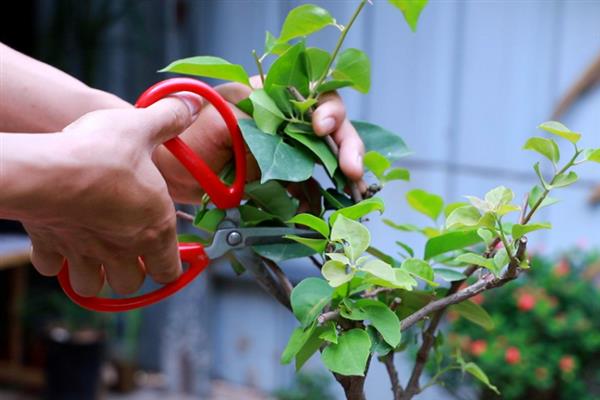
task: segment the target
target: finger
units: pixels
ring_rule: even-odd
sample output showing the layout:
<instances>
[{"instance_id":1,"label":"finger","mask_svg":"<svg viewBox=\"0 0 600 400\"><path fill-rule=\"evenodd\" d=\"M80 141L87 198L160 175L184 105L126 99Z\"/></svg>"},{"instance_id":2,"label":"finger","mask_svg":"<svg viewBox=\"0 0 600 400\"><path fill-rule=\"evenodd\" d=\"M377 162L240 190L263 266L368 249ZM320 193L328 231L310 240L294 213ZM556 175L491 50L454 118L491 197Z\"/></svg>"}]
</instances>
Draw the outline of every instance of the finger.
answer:
<instances>
[{"instance_id":1,"label":"finger","mask_svg":"<svg viewBox=\"0 0 600 400\"><path fill-rule=\"evenodd\" d=\"M140 253L142 254L143 262L147 272L155 282L163 284L171 282L179 277L182 272L181 262L176 237L175 221L173 216L173 223L157 235L155 235L155 239L146 242Z\"/></svg>"},{"instance_id":2,"label":"finger","mask_svg":"<svg viewBox=\"0 0 600 400\"><path fill-rule=\"evenodd\" d=\"M102 288L104 281L104 274L101 266L100 261L92 258L75 255L67 255L69 267L69 277L71 285L76 293L82 296L87 297L96 296Z\"/></svg>"},{"instance_id":3,"label":"finger","mask_svg":"<svg viewBox=\"0 0 600 400\"><path fill-rule=\"evenodd\" d=\"M350 179L354 181L357 181L361 179L363 175L363 165L364 145L360 137L350 122L346 119L342 123L339 129L334 133L333 137L339 148L339 161L340 167L345 175Z\"/></svg>"},{"instance_id":4,"label":"finger","mask_svg":"<svg viewBox=\"0 0 600 400\"><path fill-rule=\"evenodd\" d=\"M346 117L345 107L340 97L335 92L331 92L322 95L319 99L319 105L313 114L312 120L314 132L320 136L331 134L341 127Z\"/></svg>"},{"instance_id":5,"label":"finger","mask_svg":"<svg viewBox=\"0 0 600 400\"><path fill-rule=\"evenodd\" d=\"M104 269L106 273L106 278L110 286L117 294L126 295L134 293L142 286L144 279L144 269L142 264L138 257L134 256L129 258L124 258L117 260L103 262Z\"/></svg>"},{"instance_id":6,"label":"finger","mask_svg":"<svg viewBox=\"0 0 600 400\"><path fill-rule=\"evenodd\" d=\"M145 127L144 131L147 136L149 143L153 146L159 145L183 132L187 128L191 125L198 115L202 106L202 99L193 93L185 93L179 93L160 100L143 110L143 123Z\"/></svg>"},{"instance_id":7,"label":"finger","mask_svg":"<svg viewBox=\"0 0 600 400\"><path fill-rule=\"evenodd\" d=\"M31 262L39 273L45 276L56 276L61 270L64 257L57 252L45 247L44 245L33 242L31 252Z\"/></svg>"}]
</instances>

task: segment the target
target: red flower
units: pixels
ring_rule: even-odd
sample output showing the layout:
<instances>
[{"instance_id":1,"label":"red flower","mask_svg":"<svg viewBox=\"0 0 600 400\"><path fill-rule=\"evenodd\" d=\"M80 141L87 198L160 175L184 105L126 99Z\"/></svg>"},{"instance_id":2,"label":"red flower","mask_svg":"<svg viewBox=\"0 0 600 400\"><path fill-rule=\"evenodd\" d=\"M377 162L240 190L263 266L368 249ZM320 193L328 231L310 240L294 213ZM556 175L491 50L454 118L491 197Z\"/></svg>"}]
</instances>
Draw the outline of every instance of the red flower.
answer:
<instances>
[{"instance_id":1,"label":"red flower","mask_svg":"<svg viewBox=\"0 0 600 400\"><path fill-rule=\"evenodd\" d=\"M484 295L481 293L479 293L471 298L471 301L476 304L481 305L484 301Z\"/></svg>"},{"instance_id":2,"label":"red flower","mask_svg":"<svg viewBox=\"0 0 600 400\"><path fill-rule=\"evenodd\" d=\"M571 373L575 368L575 360L572 356L568 355L566 355L561 358L559 362L559 368L565 373Z\"/></svg>"},{"instance_id":3,"label":"red flower","mask_svg":"<svg viewBox=\"0 0 600 400\"><path fill-rule=\"evenodd\" d=\"M505 360L508 364L513 365L518 364L521 360L521 355L519 349L515 347L508 347L505 353Z\"/></svg>"},{"instance_id":4,"label":"red flower","mask_svg":"<svg viewBox=\"0 0 600 400\"><path fill-rule=\"evenodd\" d=\"M520 310L525 312L529 311L534 308L534 307L536 303L536 297L529 293L524 293L519 296L519 297L517 301L517 306Z\"/></svg>"},{"instance_id":5,"label":"red flower","mask_svg":"<svg viewBox=\"0 0 600 400\"><path fill-rule=\"evenodd\" d=\"M471 353L475 356L479 356L484 353L487 349L487 342L484 340L478 339L480 340L476 340L471 343L469 349Z\"/></svg>"},{"instance_id":6,"label":"red flower","mask_svg":"<svg viewBox=\"0 0 600 400\"><path fill-rule=\"evenodd\" d=\"M554 270L554 274L559 277L561 277L567 275L570 271L570 266L568 261L569 260L563 259L555 266Z\"/></svg>"}]
</instances>

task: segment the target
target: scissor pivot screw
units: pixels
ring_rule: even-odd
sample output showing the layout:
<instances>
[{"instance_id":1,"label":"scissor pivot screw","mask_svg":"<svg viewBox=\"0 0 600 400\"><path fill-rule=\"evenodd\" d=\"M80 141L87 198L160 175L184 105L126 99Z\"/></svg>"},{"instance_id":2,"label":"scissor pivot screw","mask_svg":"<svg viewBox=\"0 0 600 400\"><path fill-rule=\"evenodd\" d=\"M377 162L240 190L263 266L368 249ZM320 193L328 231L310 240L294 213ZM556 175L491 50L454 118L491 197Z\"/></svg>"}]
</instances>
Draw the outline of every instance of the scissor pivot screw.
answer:
<instances>
[{"instance_id":1,"label":"scissor pivot screw","mask_svg":"<svg viewBox=\"0 0 600 400\"><path fill-rule=\"evenodd\" d=\"M239 232L235 231L232 232L227 235L227 243L232 246L234 246L239 245L242 241L242 236Z\"/></svg>"}]
</instances>

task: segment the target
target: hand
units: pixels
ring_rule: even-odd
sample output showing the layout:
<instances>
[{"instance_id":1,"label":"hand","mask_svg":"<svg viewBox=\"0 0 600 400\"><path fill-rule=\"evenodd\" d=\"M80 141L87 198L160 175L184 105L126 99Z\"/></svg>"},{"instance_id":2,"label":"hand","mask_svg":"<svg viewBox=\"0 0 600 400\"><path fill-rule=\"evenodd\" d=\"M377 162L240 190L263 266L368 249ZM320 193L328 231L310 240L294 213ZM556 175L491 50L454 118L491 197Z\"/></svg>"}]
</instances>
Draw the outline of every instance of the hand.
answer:
<instances>
[{"instance_id":1,"label":"hand","mask_svg":"<svg viewBox=\"0 0 600 400\"><path fill-rule=\"evenodd\" d=\"M343 102L336 92L332 92L321 96L318 107L313 114L313 130L320 136L331 135L340 148L339 162L342 170L347 177L354 181L360 181L363 174L363 168L362 157L364 153L364 146L356 131L346 117ZM226 127L219 113L211 105L204 105L196 121L182 135L182 139L199 154L215 172L219 172L231 160L230 137ZM202 195L202 190L188 172L164 147L159 147L154 156L154 160L166 179L170 193L175 200L182 203L197 203ZM216 86L217 91L230 103L234 104L249 96L250 90L247 86L235 83ZM256 180L261 175L258 166L249 151L247 155L248 175L248 181ZM243 112L232 106L238 118L249 118ZM260 86L260 81L255 77L251 80L254 86Z\"/></svg>"},{"instance_id":2,"label":"hand","mask_svg":"<svg viewBox=\"0 0 600 400\"><path fill-rule=\"evenodd\" d=\"M190 94L164 99L145 109L106 110L89 113L64 129L61 133L49 135L53 138L46 151L54 157L46 168L50 176L44 187L38 188L34 201L21 219L32 241L32 262L39 272L48 276L55 276L60 270L64 256L68 259L71 284L77 293L84 296L94 296L101 290L105 278L116 293L125 294L135 292L141 285L147 272L157 283L167 283L178 277L181 271L176 239L176 223L175 210L167 189L167 184L150 157L157 146L180 133L191 124L201 108L200 98Z\"/></svg>"}]
</instances>

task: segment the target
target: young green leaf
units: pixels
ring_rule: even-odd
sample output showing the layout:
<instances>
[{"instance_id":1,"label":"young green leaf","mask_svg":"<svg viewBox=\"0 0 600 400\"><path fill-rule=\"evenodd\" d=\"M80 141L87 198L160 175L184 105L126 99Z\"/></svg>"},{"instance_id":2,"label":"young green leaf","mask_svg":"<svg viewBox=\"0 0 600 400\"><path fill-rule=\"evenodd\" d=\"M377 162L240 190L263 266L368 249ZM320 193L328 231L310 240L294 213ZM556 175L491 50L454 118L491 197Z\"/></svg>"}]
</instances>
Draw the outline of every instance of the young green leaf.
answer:
<instances>
[{"instance_id":1,"label":"young green leaf","mask_svg":"<svg viewBox=\"0 0 600 400\"><path fill-rule=\"evenodd\" d=\"M277 38L270 32L266 30L265 45L265 54L270 54L281 55L292 46L286 42L279 42Z\"/></svg>"},{"instance_id":2,"label":"young green leaf","mask_svg":"<svg viewBox=\"0 0 600 400\"><path fill-rule=\"evenodd\" d=\"M333 224L330 237L332 241L338 242L344 244L344 251L350 260L354 261L364 253L369 246L371 238L369 230L365 226L360 223L348 218L343 215L339 215Z\"/></svg>"},{"instance_id":3,"label":"young green leaf","mask_svg":"<svg viewBox=\"0 0 600 400\"><path fill-rule=\"evenodd\" d=\"M362 271L367 272L375 277L372 282L381 286L393 288L401 288L407 290L411 290L418 283L406 272L397 268L393 268L388 264L380 260L374 259L364 264L361 268Z\"/></svg>"},{"instance_id":4,"label":"young green leaf","mask_svg":"<svg viewBox=\"0 0 600 400\"><path fill-rule=\"evenodd\" d=\"M365 153L363 159L364 166L372 172L377 178L381 179L386 171L391 167L391 162L378 152L374 151L370 151Z\"/></svg>"},{"instance_id":5,"label":"young green leaf","mask_svg":"<svg viewBox=\"0 0 600 400\"><path fill-rule=\"evenodd\" d=\"M516 240L531 232L543 229L551 229L552 227L550 223L530 223L526 225L516 224L512 225L512 236L514 240Z\"/></svg>"},{"instance_id":6,"label":"young green leaf","mask_svg":"<svg viewBox=\"0 0 600 400\"><path fill-rule=\"evenodd\" d=\"M487 192L485 196L485 200L491 207L493 211L497 211L501 207L508 204L512 201L514 197L514 193L509 189L503 186L499 186Z\"/></svg>"},{"instance_id":7,"label":"young green leaf","mask_svg":"<svg viewBox=\"0 0 600 400\"><path fill-rule=\"evenodd\" d=\"M278 58L274 62L267 75L264 84L264 88L268 94L272 97L281 109L283 109L278 101L278 97L282 95L281 90L286 91L289 86L295 87L305 98L308 95L309 83L308 75L306 69L306 63L304 57L304 53L305 47L304 42L299 42L290 48Z\"/></svg>"},{"instance_id":8,"label":"young green leaf","mask_svg":"<svg viewBox=\"0 0 600 400\"><path fill-rule=\"evenodd\" d=\"M306 238L301 236L293 235L285 235L284 238L289 239L306 246L312 249L318 253L323 253L327 247L328 241L325 239Z\"/></svg>"},{"instance_id":9,"label":"young green leaf","mask_svg":"<svg viewBox=\"0 0 600 400\"><path fill-rule=\"evenodd\" d=\"M367 122L357 121L352 121L352 124L357 131L363 142L366 151L376 151L392 162L408 155L411 153L403 140L397 135L379 126Z\"/></svg>"},{"instance_id":10,"label":"young green leaf","mask_svg":"<svg viewBox=\"0 0 600 400\"><path fill-rule=\"evenodd\" d=\"M221 221L225 216L225 211L215 208L213 209L204 209L197 213L194 219L193 225L198 228L206 232L214 232Z\"/></svg>"},{"instance_id":11,"label":"young green leaf","mask_svg":"<svg viewBox=\"0 0 600 400\"><path fill-rule=\"evenodd\" d=\"M415 189L406 193L406 198L409 205L417 211L429 217L435 221L439 216L443 209L444 204L443 199L439 196L420 189Z\"/></svg>"},{"instance_id":12,"label":"young green leaf","mask_svg":"<svg viewBox=\"0 0 600 400\"><path fill-rule=\"evenodd\" d=\"M327 10L312 4L304 4L293 9L289 12L282 27L278 42L286 42L297 37L309 35L331 25L335 25L335 20Z\"/></svg>"},{"instance_id":13,"label":"young green leaf","mask_svg":"<svg viewBox=\"0 0 600 400\"><path fill-rule=\"evenodd\" d=\"M222 58L209 56L198 56L174 61L158 72L171 72L212 78L238 82L250 86L249 78L247 73L241 65L232 64Z\"/></svg>"},{"instance_id":14,"label":"young green leaf","mask_svg":"<svg viewBox=\"0 0 600 400\"><path fill-rule=\"evenodd\" d=\"M434 282L434 273L432 267L425 261L418 259L414 258L410 258L403 261L402 265L402 269L406 271L412 275L420 278L432 286L438 286L438 284Z\"/></svg>"},{"instance_id":15,"label":"young green leaf","mask_svg":"<svg viewBox=\"0 0 600 400\"><path fill-rule=\"evenodd\" d=\"M475 207L471 206L464 206L455 209L446 219L446 228L449 229L462 226L473 227L478 225L481 218L481 214Z\"/></svg>"},{"instance_id":16,"label":"young green leaf","mask_svg":"<svg viewBox=\"0 0 600 400\"><path fill-rule=\"evenodd\" d=\"M360 92L365 93L369 91L371 83L371 69L369 57L362 51L354 48L350 48L345 50L338 55L336 66L331 75L337 80L352 82L352 87Z\"/></svg>"},{"instance_id":17,"label":"young green leaf","mask_svg":"<svg viewBox=\"0 0 600 400\"><path fill-rule=\"evenodd\" d=\"M253 105L253 118L257 126L261 131L272 134L276 134L279 126L284 121L285 117L275 103L263 89L257 89L252 92L249 97Z\"/></svg>"},{"instance_id":18,"label":"young green leaf","mask_svg":"<svg viewBox=\"0 0 600 400\"><path fill-rule=\"evenodd\" d=\"M325 72L331 58L330 54L326 51L319 48L311 47L306 49L305 54L306 60L309 68L307 68L310 81L317 81Z\"/></svg>"},{"instance_id":19,"label":"young green leaf","mask_svg":"<svg viewBox=\"0 0 600 400\"><path fill-rule=\"evenodd\" d=\"M324 327L325 330L319 336L319 338L331 343L337 344L338 342L338 333L337 331L335 322L331 321L329 321Z\"/></svg>"},{"instance_id":20,"label":"young green leaf","mask_svg":"<svg viewBox=\"0 0 600 400\"><path fill-rule=\"evenodd\" d=\"M298 284L292 291L290 299L292 309L294 314L303 327L307 327L314 322L325 306L331 301L333 290L325 280L318 278L311 277L305 279Z\"/></svg>"},{"instance_id":21,"label":"young green leaf","mask_svg":"<svg viewBox=\"0 0 600 400\"><path fill-rule=\"evenodd\" d=\"M487 376L479 366L472 362L468 362L462 367L463 371L467 372L476 378L484 384L491 390L495 392L498 395L500 395L500 392L497 387L491 384Z\"/></svg>"},{"instance_id":22,"label":"young green leaf","mask_svg":"<svg viewBox=\"0 0 600 400\"><path fill-rule=\"evenodd\" d=\"M307 112L311 107L317 103L317 99L310 99L310 98L303 101L291 100L291 102L300 113L301 114L303 114Z\"/></svg>"},{"instance_id":23,"label":"young green leaf","mask_svg":"<svg viewBox=\"0 0 600 400\"><path fill-rule=\"evenodd\" d=\"M299 350L296 355L295 366L296 372L300 370L303 365L317 352L324 343L324 340L320 338L321 335L324 331L324 327L317 326L303 346Z\"/></svg>"},{"instance_id":24,"label":"young green leaf","mask_svg":"<svg viewBox=\"0 0 600 400\"><path fill-rule=\"evenodd\" d=\"M287 135L303 145L319 159L327 171L330 176L333 176L338 166L338 161L322 139L313 134L299 133L296 132L292 129L287 128L292 124L288 124L284 130Z\"/></svg>"},{"instance_id":25,"label":"young green leaf","mask_svg":"<svg viewBox=\"0 0 600 400\"><path fill-rule=\"evenodd\" d=\"M391 168L381 179L382 183L386 183L399 180L408 181L410 180L410 171L404 168Z\"/></svg>"},{"instance_id":26,"label":"young green leaf","mask_svg":"<svg viewBox=\"0 0 600 400\"><path fill-rule=\"evenodd\" d=\"M407 244L400 241L395 241L395 243L407 252L410 257L414 257L414 250L409 246Z\"/></svg>"},{"instance_id":27,"label":"young green leaf","mask_svg":"<svg viewBox=\"0 0 600 400\"><path fill-rule=\"evenodd\" d=\"M299 203L297 199L292 197L280 183L276 181L272 181L262 184L256 181L246 185L245 189L245 193L252 202L266 212L277 217L282 221L286 221L292 218L296 213Z\"/></svg>"},{"instance_id":28,"label":"young green leaf","mask_svg":"<svg viewBox=\"0 0 600 400\"><path fill-rule=\"evenodd\" d=\"M342 262L334 260L329 260L324 263L321 271L323 276L333 288L338 287L350 281L354 276L354 271L350 270L346 264Z\"/></svg>"},{"instance_id":29,"label":"young green leaf","mask_svg":"<svg viewBox=\"0 0 600 400\"><path fill-rule=\"evenodd\" d=\"M305 344L313 333L316 327L316 321L310 325L310 326L306 328L298 327L294 330L281 356L280 362L283 364L289 364L291 361Z\"/></svg>"},{"instance_id":30,"label":"young green leaf","mask_svg":"<svg viewBox=\"0 0 600 400\"><path fill-rule=\"evenodd\" d=\"M457 271L451 269L443 268L435 268L434 271L436 275L437 276L444 280L448 282L452 282L466 279L465 275Z\"/></svg>"},{"instance_id":31,"label":"young green leaf","mask_svg":"<svg viewBox=\"0 0 600 400\"><path fill-rule=\"evenodd\" d=\"M444 233L430 239L426 242L425 249L424 258L428 259L447 252L466 248L481 242L482 240L475 230L466 230L464 231L453 231Z\"/></svg>"},{"instance_id":32,"label":"young green leaf","mask_svg":"<svg viewBox=\"0 0 600 400\"><path fill-rule=\"evenodd\" d=\"M236 107L242 111L249 116L252 116L254 111L253 108L252 101L248 98L246 98L236 103Z\"/></svg>"},{"instance_id":33,"label":"young green leaf","mask_svg":"<svg viewBox=\"0 0 600 400\"><path fill-rule=\"evenodd\" d=\"M541 171L539 162L536 162L533 167L535 172L539 179L541 184L545 188L551 189L551 187L546 181Z\"/></svg>"},{"instance_id":34,"label":"young green leaf","mask_svg":"<svg viewBox=\"0 0 600 400\"><path fill-rule=\"evenodd\" d=\"M391 4L398 8L402 12L407 23L410 27L413 32L416 32L418 20L422 11L427 4L429 0L388 0Z\"/></svg>"},{"instance_id":35,"label":"young green leaf","mask_svg":"<svg viewBox=\"0 0 600 400\"><path fill-rule=\"evenodd\" d=\"M564 174L557 175L552 182L552 187L555 188L559 188L568 186L574 183L578 180L578 175L573 171L569 171L568 174L562 173Z\"/></svg>"},{"instance_id":36,"label":"young green leaf","mask_svg":"<svg viewBox=\"0 0 600 400\"><path fill-rule=\"evenodd\" d=\"M544 191L540 186L536 185L530 191L528 199L528 203L529 207L533 207L539 200L542 196ZM552 205L558 202L560 200L546 196L542 201L538 209Z\"/></svg>"},{"instance_id":37,"label":"young green leaf","mask_svg":"<svg viewBox=\"0 0 600 400\"><path fill-rule=\"evenodd\" d=\"M299 243L282 243L278 244L272 244L256 245L252 246L252 250L261 256L269 259L275 262L280 262L292 259L308 257L315 254L315 250L311 249L311 248Z\"/></svg>"},{"instance_id":38,"label":"young green leaf","mask_svg":"<svg viewBox=\"0 0 600 400\"><path fill-rule=\"evenodd\" d=\"M464 202L456 202L447 204L444 210L444 215L446 218L456 209L460 207L466 206L470 205L468 203Z\"/></svg>"},{"instance_id":39,"label":"young green leaf","mask_svg":"<svg viewBox=\"0 0 600 400\"><path fill-rule=\"evenodd\" d=\"M393 311L389 309L387 305L379 301L371 299L361 299L356 302L355 306L363 310L367 320L369 320L371 325L377 329L387 343L394 349L400 343L401 337L401 331L400 322L397 315Z\"/></svg>"},{"instance_id":40,"label":"young green leaf","mask_svg":"<svg viewBox=\"0 0 600 400\"><path fill-rule=\"evenodd\" d=\"M340 209L331 214L329 221L333 225L339 216L342 215L353 220L357 220L372 212L377 211L383 213L385 209L385 205L382 199L378 197L374 197L367 199L363 200L351 206Z\"/></svg>"},{"instance_id":41,"label":"young green leaf","mask_svg":"<svg viewBox=\"0 0 600 400\"><path fill-rule=\"evenodd\" d=\"M559 122L554 121L550 121L540 124L539 128L553 134L561 137L565 139L574 144L578 142L581 138L581 134L572 131L568 128Z\"/></svg>"},{"instance_id":42,"label":"young green leaf","mask_svg":"<svg viewBox=\"0 0 600 400\"><path fill-rule=\"evenodd\" d=\"M510 258L506 249L507 248L500 248L496 253L493 258L494 266L495 264L496 271L499 271L507 265L510 259Z\"/></svg>"},{"instance_id":43,"label":"young green leaf","mask_svg":"<svg viewBox=\"0 0 600 400\"><path fill-rule=\"evenodd\" d=\"M331 344L326 347L323 352L321 358L325 366L330 370L336 373L347 376L364 376L364 373L370 350L371 344L369 336L365 330L354 328L338 336L338 344Z\"/></svg>"},{"instance_id":44,"label":"young green leaf","mask_svg":"<svg viewBox=\"0 0 600 400\"><path fill-rule=\"evenodd\" d=\"M388 354L389 352L393 350L391 346L385 341L380 333L376 330L374 326L369 325L366 330L369 335L371 342L371 347L370 352L379 356L383 356Z\"/></svg>"},{"instance_id":45,"label":"young green leaf","mask_svg":"<svg viewBox=\"0 0 600 400\"><path fill-rule=\"evenodd\" d=\"M323 83L317 87L316 92L319 94L337 90L342 88L349 87L353 85L353 82L348 80L330 80Z\"/></svg>"},{"instance_id":46,"label":"young green leaf","mask_svg":"<svg viewBox=\"0 0 600 400\"><path fill-rule=\"evenodd\" d=\"M243 204L238 209L240 213L241 220L243 221L244 226L255 226L260 224L266 221L279 221L284 222L280 218L257 207L247 204Z\"/></svg>"},{"instance_id":47,"label":"young green leaf","mask_svg":"<svg viewBox=\"0 0 600 400\"><path fill-rule=\"evenodd\" d=\"M560 152L558 146L554 140L540 137L533 137L528 139L523 148L527 150L532 150L542 155L548 159L555 164L559 162L560 158Z\"/></svg>"},{"instance_id":48,"label":"young green leaf","mask_svg":"<svg viewBox=\"0 0 600 400\"><path fill-rule=\"evenodd\" d=\"M345 264L350 264L350 259L343 254L339 253L326 253L326 255L329 259L341 262Z\"/></svg>"},{"instance_id":49,"label":"young green leaf","mask_svg":"<svg viewBox=\"0 0 600 400\"><path fill-rule=\"evenodd\" d=\"M288 220L287 223L300 224L308 227L311 229L321 233L324 237L328 238L330 233L329 225L322 219L314 215L306 213L301 213Z\"/></svg>"},{"instance_id":50,"label":"young green leaf","mask_svg":"<svg viewBox=\"0 0 600 400\"><path fill-rule=\"evenodd\" d=\"M496 267L493 260L484 257L478 254L472 253L464 253L455 258L455 262L466 264L472 264L484 267L494 272L496 271Z\"/></svg>"},{"instance_id":51,"label":"young green leaf","mask_svg":"<svg viewBox=\"0 0 600 400\"><path fill-rule=\"evenodd\" d=\"M253 121L247 120L240 120L239 125L245 140L256 160L261 170L261 184L270 180L281 180L293 182L303 181L309 178L312 174L314 166L314 161L305 152L286 144L280 136L267 134L258 129Z\"/></svg>"},{"instance_id":52,"label":"young green leaf","mask_svg":"<svg viewBox=\"0 0 600 400\"><path fill-rule=\"evenodd\" d=\"M589 149L584 152L584 159L588 161L597 162L595 163L600 163L600 149Z\"/></svg>"},{"instance_id":53,"label":"young green leaf","mask_svg":"<svg viewBox=\"0 0 600 400\"><path fill-rule=\"evenodd\" d=\"M449 308L455 311L460 315L472 322L482 327L487 330L490 330L494 328L494 323L492 319L485 309L469 300L462 302L453 305Z\"/></svg>"}]
</instances>

